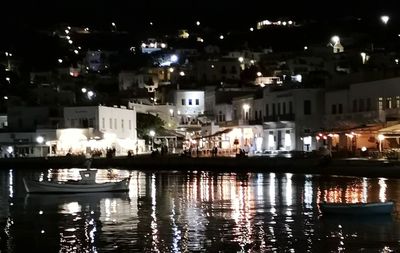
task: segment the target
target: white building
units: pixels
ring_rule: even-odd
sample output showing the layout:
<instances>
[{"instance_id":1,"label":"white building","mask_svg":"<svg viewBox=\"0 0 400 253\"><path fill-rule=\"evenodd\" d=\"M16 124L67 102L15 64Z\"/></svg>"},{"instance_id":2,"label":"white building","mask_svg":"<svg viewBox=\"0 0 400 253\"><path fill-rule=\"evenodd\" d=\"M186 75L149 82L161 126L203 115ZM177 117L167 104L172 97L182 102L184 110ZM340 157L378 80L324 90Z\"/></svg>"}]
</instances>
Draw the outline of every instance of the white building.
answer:
<instances>
[{"instance_id":1,"label":"white building","mask_svg":"<svg viewBox=\"0 0 400 253\"><path fill-rule=\"evenodd\" d=\"M127 150L135 150L137 143L136 118L136 111L123 106L119 107L93 106L88 106L86 107L68 107L64 108L65 127L69 129L79 129L94 128L94 136L86 136L86 140L80 132L77 135L73 134L68 138L65 139L66 143L85 142L87 143L86 147L92 151L96 149L116 148L116 154L123 155L127 154ZM69 146L62 144L62 149L65 151Z\"/></svg>"},{"instance_id":2,"label":"white building","mask_svg":"<svg viewBox=\"0 0 400 253\"><path fill-rule=\"evenodd\" d=\"M264 126L264 135L263 149L272 150L288 150L311 151L317 149L317 143L313 133L322 128L322 123L324 96L323 90L319 89L295 89L274 91L269 88L265 88L263 96L262 103L258 103L259 106L264 104L263 108L254 109L259 112L262 111Z\"/></svg>"},{"instance_id":3,"label":"white building","mask_svg":"<svg viewBox=\"0 0 400 253\"><path fill-rule=\"evenodd\" d=\"M197 120L198 116L204 114L204 108L205 103L204 98L204 91L194 90L176 90L174 96L174 102L176 106L177 113L181 118L180 124L184 125L185 124L191 124L198 125Z\"/></svg>"},{"instance_id":4,"label":"white building","mask_svg":"<svg viewBox=\"0 0 400 253\"><path fill-rule=\"evenodd\" d=\"M328 134L332 139L332 146L337 146L339 150L346 150L353 151L362 147L369 149L378 149L377 145L378 139L378 129L399 122L400 118L400 78L389 79L367 82L353 84L347 89L326 92L324 125L326 130L324 134ZM388 137L397 138L396 134ZM395 142L391 143L395 146Z\"/></svg>"}]
</instances>

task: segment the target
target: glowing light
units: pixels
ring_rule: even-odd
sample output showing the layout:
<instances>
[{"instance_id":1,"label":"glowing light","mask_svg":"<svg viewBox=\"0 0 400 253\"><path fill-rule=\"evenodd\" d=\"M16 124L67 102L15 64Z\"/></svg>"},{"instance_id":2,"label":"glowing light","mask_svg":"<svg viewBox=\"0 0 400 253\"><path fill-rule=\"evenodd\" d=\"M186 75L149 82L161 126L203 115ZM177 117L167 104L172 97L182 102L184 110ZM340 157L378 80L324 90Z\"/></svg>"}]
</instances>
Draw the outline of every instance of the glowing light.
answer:
<instances>
[{"instance_id":1,"label":"glowing light","mask_svg":"<svg viewBox=\"0 0 400 253\"><path fill-rule=\"evenodd\" d=\"M70 44L73 44L73 41L72 40L68 40L69 45Z\"/></svg>"},{"instance_id":2,"label":"glowing light","mask_svg":"<svg viewBox=\"0 0 400 253\"><path fill-rule=\"evenodd\" d=\"M150 130L149 133L150 136L153 137L155 136L155 131L154 130Z\"/></svg>"},{"instance_id":3,"label":"glowing light","mask_svg":"<svg viewBox=\"0 0 400 253\"><path fill-rule=\"evenodd\" d=\"M365 152L367 149L364 145L361 149L362 152Z\"/></svg>"},{"instance_id":4,"label":"glowing light","mask_svg":"<svg viewBox=\"0 0 400 253\"><path fill-rule=\"evenodd\" d=\"M243 57L239 57L238 59L240 63L241 61L241 64L244 60L244 58Z\"/></svg>"},{"instance_id":5,"label":"glowing light","mask_svg":"<svg viewBox=\"0 0 400 253\"><path fill-rule=\"evenodd\" d=\"M175 63L176 61L177 63L178 59L177 55L172 55L170 61L171 59L171 62Z\"/></svg>"},{"instance_id":6,"label":"glowing light","mask_svg":"<svg viewBox=\"0 0 400 253\"><path fill-rule=\"evenodd\" d=\"M81 89L82 93L86 93L87 91L87 89L85 88L83 88Z\"/></svg>"},{"instance_id":7,"label":"glowing light","mask_svg":"<svg viewBox=\"0 0 400 253\"><path fill-rule=\"evenodd\" d=\"M308 47L306 46L304 46L304 50L308 50Z\"/></svg>"},{"instance_id":8,"label":"glowing light","mask_svg":"<svg viewBox=\"0 0 400 253\"><path fill-rule=\"evenodd\" d=\"M181 76L185 76L185 72L184 71L180 71L179 75Z\"/></svg>"},{"instance_id":9,"label":"glowing light","mask_svg":"<svg viewBox=\"0 0 400 253\"><path fill-rule=\"evenodd\" d=\"M252 27L251 26L249 30L252 32L254 31L254 28Z\"/></svg>"},{"instance_id":10,"label":"glowing light","mask_svg":"<svg viewBox=\"0 0 400 253\"><path fill-rule=\"evenodd\" d=\"M174 67L173 69L172 67L167 70L171 73L175 72L174 71Z\"/></svg>"},{"instance_id":11,"label":"glowing light","mask_svg":"<svg viewBox=\"0 0 400 253\"><path fill-rule=\"evenodd\" d=\"M385 136L381 134L378 135L378 140L381 141L383 141L385 138Z\"/></svg>"},{"instance_id":12,"label":"glowing light","mask_svg":"<svg viewBox=\"0 0 400 253\"><path fill-rule=\"evenodd\" d=\"M2 97L6 100L8 100L8 96L6 96Z\"/></svg>"},{"instance_id":13,"label":"glowing light","mask_svg":"<svg viewBox=\"0 0 400 253\"><path fill-rule=\"evenodd\" d=\"M242 106L245 111L246 109L246 111L250 109L250 105L249 104L245 104Z\"/></svg>"},{"instance_id":14,"label":"glowing light","mask_svg":"<svg viewBox=\"0 0 400 253\"><path fill-rule=\"evenodd\" d=\"M331 37L331 41L335 44L339 43L340 41L340 40L339 36L335 35Z\"/></svg>"},{"instance_id":15,"label":"glowing light","mask_svg":"<svg viewBox=\"0 0 400 253\"><path fill-rule=\"evenodd\" d=\"M198 26L200 26L200 21L197 21L196 24Z\"/></svg>"},{"instance_id":16,"label":"glowing light","mask_svg":"<svg viewBox=\"0 0 400 253\"><path fill-rule=\"evenodd\" d=\"M42 136L38 136L36 139L36 141L40 144L42 144L44 142L44 138Z\"/></svg>"},{"instance_id":17,"label":"glowing light","mask_svg":"<svg viewBox=\"0 0 400 253\"><path fill-rule=\"evenodd\" d=\"M222 36L221 34L219 37L220 40L223 40L224 38L223 34Z\"/></svg>"},{"instance_id":18,"label":"glowing light","mask_svg":"<svg viewBox=\"0 0 400 253\"><path fill-rule=\"evenodd\" d=\"M93 91L88 91L87 93L87 97L90 99L92 99L94 96L95 95Z\"/></svg>"},{"instance_id":19,"label":"glowing light","mask_svg":"<svg viewBox=\"0 0 400 253\"><path fill-rule=\"evenodd\" d=\"M79 51L78 50L74 50L75 55L76 54L79 54Z\"/></svg>"},{"instance_id":20,"label":"glowing light","mask_svg":"<svg viewBox=\"0 0 400 253\"><path fill-rule=\"evenodd\" d=\"M390 17L386 15L382 15L380 18L382 22L382 23L386 25L388 22L390 18Z\"/></svg>"},{"instance_id":21,"label":"glowing light","mask_svg":"<svg viewBox=\"0 0 400 253\"><path fill-rule=\"evenodd\" d=\"M63 61L62 59L58 59L58 61L60 64L64 62Z\"/></svg>"},{"instance_id":22,"label":"glowing light","mask_svg":"<svg viewBox=\"0 0 400 253\"><path fill-rule=\"evenodd\" d=\"M257 72L257 76L260 77L262 76L262 73L261 72Z\"/></svg>"}]
</instances>

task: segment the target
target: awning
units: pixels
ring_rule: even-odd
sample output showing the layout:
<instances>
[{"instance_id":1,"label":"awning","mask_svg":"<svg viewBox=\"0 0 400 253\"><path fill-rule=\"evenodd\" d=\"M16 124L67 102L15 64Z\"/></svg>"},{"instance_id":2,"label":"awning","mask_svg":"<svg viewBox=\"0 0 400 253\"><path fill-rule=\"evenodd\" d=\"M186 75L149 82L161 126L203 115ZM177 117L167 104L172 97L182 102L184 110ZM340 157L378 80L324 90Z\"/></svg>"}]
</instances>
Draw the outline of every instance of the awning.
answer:
<instances>
[{"instance_id":1,"label":"awning","mask_svg":"<svg viewBox=\"0 0 400 253\"><path fill-rule=\"evenodd\" d=\"M203 136L195 138L196 140L205 138L209 138L219 136L223 134L225 134L230 132L234 129L223 129L225 130L218 131L215 133L211 135Z\"/></svg>"},{"instance_id":2,"label":"awning","mask_svg":"<svg viewBox=\"0 0 400 253\"><path fill-rule=\"evenodd\" d=\"M396 125L391 126L378 130L378 133L384 135L386 139L387 138L399 138L400 136L400 124L396 124Z\"/></svg>"}]
</instances>

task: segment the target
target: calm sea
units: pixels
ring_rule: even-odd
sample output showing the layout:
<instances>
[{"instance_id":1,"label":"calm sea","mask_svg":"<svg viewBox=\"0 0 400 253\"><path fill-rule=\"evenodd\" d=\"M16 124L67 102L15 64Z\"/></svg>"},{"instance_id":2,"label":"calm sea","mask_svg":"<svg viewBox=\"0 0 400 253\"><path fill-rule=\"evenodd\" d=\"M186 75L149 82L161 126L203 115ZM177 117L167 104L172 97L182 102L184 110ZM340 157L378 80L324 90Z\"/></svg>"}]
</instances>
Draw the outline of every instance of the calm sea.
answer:
<instances>
[{"instance_id":1,"label":"calm sea","mask_svg":"<svg viewBox=\"0 0 400 253\"><path fill-rule=\"evenodd\" d=\"M116 181L131 175L130 188L128 193L58 194L26 194L21 178L64 181L71 179L79 179L78 169L56 169L43 171L2 169L0 173L0 252L225 252L400 252L400 216L362 217L324 217L317 206L321 201L336 202L361 202L395 200L399 209L400 197L400 181L382 178L367 178L261 173L218 173L199 171L172 171L98 170L97 182Z\"/></svg>"}]
</instances>

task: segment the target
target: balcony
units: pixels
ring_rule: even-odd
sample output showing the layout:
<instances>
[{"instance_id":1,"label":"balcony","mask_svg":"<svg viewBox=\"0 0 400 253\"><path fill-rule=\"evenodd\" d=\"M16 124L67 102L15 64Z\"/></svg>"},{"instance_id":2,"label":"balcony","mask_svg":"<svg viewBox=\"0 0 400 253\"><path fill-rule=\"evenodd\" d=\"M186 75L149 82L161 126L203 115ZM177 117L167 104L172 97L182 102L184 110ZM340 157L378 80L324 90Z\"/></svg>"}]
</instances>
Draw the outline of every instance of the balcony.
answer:
<instances>
[{"instance_id":1,"label":"balcony","mask_svg":"<svg viewBox=\"0 0 400 253\"><path fill-rule=\"evenodd\" d=\"M349 125L355 125L370 124L382 122L385 122L387 118L387 113L384 113L386 112L381 110L379 111L357 112L352 113L340 114L331 114L324 116L325 125L329 126L344 125L348 126Z\"/></svg>"},{"instance_id":2,"label":"balcony","mask_svg":"<svg viewBox=\"0 0 400 253\"><path fill-rule=\"evenodd\" d=\"M272 122L289 121L295 121L295 114L287 114L283 115L276 115L264 116L263 118L265 123L266 122Z\"/></svg>"}]
</instances>

